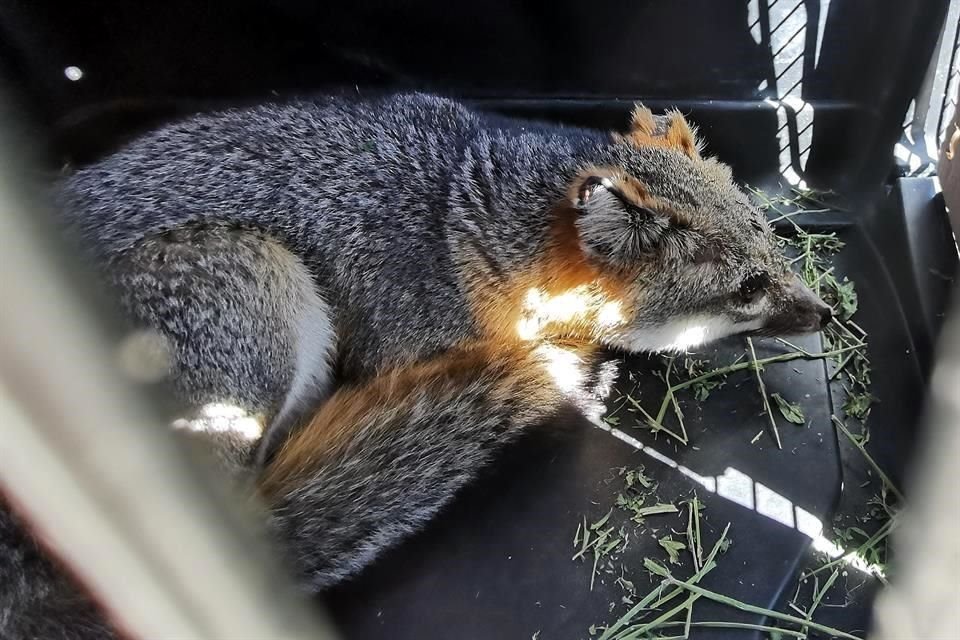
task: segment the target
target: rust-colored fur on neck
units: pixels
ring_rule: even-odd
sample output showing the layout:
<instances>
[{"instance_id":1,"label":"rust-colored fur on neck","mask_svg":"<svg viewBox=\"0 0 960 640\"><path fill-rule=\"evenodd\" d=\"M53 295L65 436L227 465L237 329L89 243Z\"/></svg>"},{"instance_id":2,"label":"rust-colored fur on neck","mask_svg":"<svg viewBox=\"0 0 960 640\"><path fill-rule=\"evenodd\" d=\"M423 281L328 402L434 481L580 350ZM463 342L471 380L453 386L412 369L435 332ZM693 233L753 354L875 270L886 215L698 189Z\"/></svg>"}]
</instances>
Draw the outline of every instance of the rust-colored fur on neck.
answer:
<instances>
[{"instance_id":1,"label":"rust-colored fur on neck","mask_svg":"<svg viewBox=\"0 0 960 640\"><path fill-rule=\"evenodd\" d=\"M477 286L472 299L473 312L484 335L507 344L546 337L596 340L599 313L615 304L623 315L630 312L626 300L626 290L629 280L628 275L602 272L583 252L576 225L577 211L570 202L560 202L548 214L551 219L549 239L542 254L523 272L516 274L506 287ZM532 298L543 300L555 300L563 296L576 297L577 310L559 317L542 318L541 331L528 332L522 329L524 321L539 313Z\"/></svg>"}]
</instances>

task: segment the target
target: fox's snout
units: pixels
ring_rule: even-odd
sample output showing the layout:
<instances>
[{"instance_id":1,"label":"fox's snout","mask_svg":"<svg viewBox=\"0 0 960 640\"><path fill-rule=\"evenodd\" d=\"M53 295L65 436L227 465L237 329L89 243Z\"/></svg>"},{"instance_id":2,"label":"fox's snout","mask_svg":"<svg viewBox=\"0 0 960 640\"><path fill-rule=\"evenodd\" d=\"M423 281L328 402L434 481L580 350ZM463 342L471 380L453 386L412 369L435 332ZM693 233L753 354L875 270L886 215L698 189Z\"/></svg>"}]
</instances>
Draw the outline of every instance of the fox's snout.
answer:
<instances>
[{"instance_id":1,"label":"fox's snout","mask_svg":"<svg viewBox=\"0 0 960 640\"><path fill-rule=\"evenodd\" d=\"M824 329L831 321L833 317L833 309L803 283L799 276L793 275L784 286L783 291L784 299L779 312L770 318L763 329L764 333L773 333L785 335L811 333Z\"/></svg>"}]
</instances>

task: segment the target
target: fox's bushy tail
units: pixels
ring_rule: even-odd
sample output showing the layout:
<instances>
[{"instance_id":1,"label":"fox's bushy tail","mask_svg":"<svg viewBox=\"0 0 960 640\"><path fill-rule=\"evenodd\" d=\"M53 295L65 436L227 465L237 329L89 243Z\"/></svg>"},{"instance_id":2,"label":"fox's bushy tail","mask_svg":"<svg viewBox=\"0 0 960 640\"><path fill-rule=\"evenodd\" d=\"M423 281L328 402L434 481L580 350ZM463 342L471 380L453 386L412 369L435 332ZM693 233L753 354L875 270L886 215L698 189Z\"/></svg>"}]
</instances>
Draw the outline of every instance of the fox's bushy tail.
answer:
<instances>
[{"instance_id":1,"label":"fox's bushy tail","mask_svg":"<svg viewBox=\"0 0 960 640\"><path fill-rule=\"evenodd\" d=\"M429 362L384 373L364 385L337 391L308 424L287 441L263 474L258 488L271 509L270 519L307 586L319 590L357 572L383 550L422 526L491 460L498 450L532 426L541 423L557 412L571 390L555 380L557 366L569 378L578 376L578 354L549 347L521 345L508 347L480 344L451 351Z\"/></svg>"}]
</instances>

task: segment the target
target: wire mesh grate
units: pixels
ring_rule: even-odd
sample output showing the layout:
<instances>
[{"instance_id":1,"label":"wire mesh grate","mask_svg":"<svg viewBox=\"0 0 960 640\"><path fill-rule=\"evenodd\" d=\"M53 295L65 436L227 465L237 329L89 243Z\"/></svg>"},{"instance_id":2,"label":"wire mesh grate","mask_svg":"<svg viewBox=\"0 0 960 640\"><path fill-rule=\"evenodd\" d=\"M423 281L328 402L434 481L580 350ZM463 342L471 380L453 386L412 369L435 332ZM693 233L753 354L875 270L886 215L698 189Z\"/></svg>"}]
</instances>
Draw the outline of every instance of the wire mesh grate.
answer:
<instances>
[{"instance_id":1,"label":"wire mesh grate","mask_svg":"<svg viewBox=\"0 0 960 640\"><path fill-rule=\"evenodd\" d=\"M902 175L917 176L931 175L935 172L939 149L945 139L957 108L957 96L960 89L960 0L951 0L944 28L935 54L925 80L918 95L912 102L903 122L903 134L895 149L896 161Z\"/></svg>"}]
</instances>

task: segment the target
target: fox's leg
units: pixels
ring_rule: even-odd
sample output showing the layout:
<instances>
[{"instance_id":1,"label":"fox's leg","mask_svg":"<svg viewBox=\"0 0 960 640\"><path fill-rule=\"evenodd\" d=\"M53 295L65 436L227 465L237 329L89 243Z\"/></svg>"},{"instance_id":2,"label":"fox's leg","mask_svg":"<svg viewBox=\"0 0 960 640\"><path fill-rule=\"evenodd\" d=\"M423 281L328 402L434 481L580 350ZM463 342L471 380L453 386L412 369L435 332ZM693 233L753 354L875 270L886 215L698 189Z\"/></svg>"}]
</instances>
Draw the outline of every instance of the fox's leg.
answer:
<instances>
[{"instance_id":1,"label":"fox's leg","mask_svg":"<svg viewBox=\"0 0 960 640\"><path fill-rule=\"evenodd\" d=\"M271 512L271 523L309 588L320 589L355 573L377 555L424 524L506 444L518 437L526 428L546 420L583 387L585 371L575 371L591 351L575 353L544 347L517 345L506 349L492 344L478 344L445 353L432 361L387 372L358 387L338 389L311 421L285 442L261 476L259 490Z\"/></svg>"},{"instance_id":2,"label":"fox's leg","mask_svg":"<svg viewBox=\"0 0 960 640\"><path fill-rule=\"evenodd\" d=\"M330 389L334 334L330 306L322 299L305 264L276 241L252 231L216 226L189 226L146 238L110 262L106 273L115 286L126 312L138 327L154 331L168 354L171 380L177 393L194 408L212 405L210 412L230 413L231 405L271 420L271 432L284 430L304 412L315 408ZM203 425L203 418L226 420L228 415L201 415L197 424Z\"/></svg>"}]
</instances>

